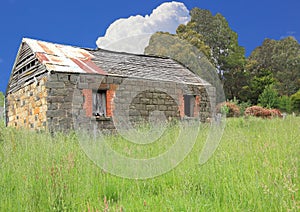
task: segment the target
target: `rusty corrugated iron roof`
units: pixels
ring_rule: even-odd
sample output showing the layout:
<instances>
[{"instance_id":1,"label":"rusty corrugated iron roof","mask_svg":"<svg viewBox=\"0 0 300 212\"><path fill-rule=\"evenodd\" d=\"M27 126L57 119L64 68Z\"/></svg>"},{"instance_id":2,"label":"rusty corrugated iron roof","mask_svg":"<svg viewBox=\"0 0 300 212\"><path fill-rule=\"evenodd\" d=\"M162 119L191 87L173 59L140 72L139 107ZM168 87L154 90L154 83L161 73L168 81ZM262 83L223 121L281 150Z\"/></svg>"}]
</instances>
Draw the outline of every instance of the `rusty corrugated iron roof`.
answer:
<instances>
[{"instance_id":1,"label":"rusty corrugated iron roof","mask_svg":"<svg viewBox=\"0 0 300 212\"><path fill-rule=\"evenodd\" d=\"M73 73L85 73L118 76L163 81L170 81L182 83L202 85L209 84L187 68L172 59L159 57L150 56L116 52L100 49L94 50L52 43L25 38L24 37L23 42L27 43L41 63L45 65L48 70L60 72Z\"/></svg>"},{"instance_id":2,"label":"rusty corrugated iron roof","mask_svg":"<svg viewBox=\"0 0 300 212\"><path fill-rule=\"evenodd\" d=\"M94 56L84 49L76 47L64 45L57 44L25 38L24 37L23 42L27 43L34 53L40 62L45 65L48 70L63 72L76 73L91 73L98 74L107 75L107 73L97 66L92 60Z\"/></svg>"}]
</instances>

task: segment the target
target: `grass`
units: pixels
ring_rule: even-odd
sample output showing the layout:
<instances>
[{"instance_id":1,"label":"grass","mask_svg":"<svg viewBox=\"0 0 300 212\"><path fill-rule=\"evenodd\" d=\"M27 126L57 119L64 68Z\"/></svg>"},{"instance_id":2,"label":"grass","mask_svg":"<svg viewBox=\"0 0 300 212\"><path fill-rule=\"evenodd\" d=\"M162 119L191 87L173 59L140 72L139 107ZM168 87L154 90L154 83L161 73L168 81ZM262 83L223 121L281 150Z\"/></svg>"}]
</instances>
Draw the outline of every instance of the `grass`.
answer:
<instances>
[{"instance_id":1,"label":"grass","mask_svg":"<svg viewBox=\"0 0 300 212\"><path fill-rule=\"evenodd\" d=\"M255 118L237 118L227 119L227 124L219 147L211 159L202 166L198 165L198 158L205 139L207 128L203 128L198 136L198 140L191 153L178 167L164 175L149 180L133 180L117 177L103 171L91 161L87 157L81 149L76 135L72 133L67 135L59 134L52 136L46 133L38 133L10 128L5 128L1 122L0 132L0 211L300 211L299 173L300 137L300 117L289 117L284 120L278 119L266 120ZM129 147L123 143L121 137L112 137L112 146L122 150L130 157ZM172 130L166 137L172 138ZM170 142L166 141L164 146L169 147Z\"/></svg>"}]
</instances>

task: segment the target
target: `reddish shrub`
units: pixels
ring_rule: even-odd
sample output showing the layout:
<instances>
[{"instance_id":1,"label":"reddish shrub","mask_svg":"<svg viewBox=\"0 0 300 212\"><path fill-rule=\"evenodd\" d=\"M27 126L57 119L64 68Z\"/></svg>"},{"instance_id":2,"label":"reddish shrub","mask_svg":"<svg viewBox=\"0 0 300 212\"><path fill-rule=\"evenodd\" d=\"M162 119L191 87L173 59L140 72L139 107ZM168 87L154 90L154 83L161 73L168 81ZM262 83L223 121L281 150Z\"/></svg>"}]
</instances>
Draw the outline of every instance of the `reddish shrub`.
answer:
<instances>
[{"instance_id":1,"label":"reddish shrub","mask_svg":"<svg viewBox=\"0 0 300 212\"><path fill-rule=\"evenodd\" d=\"M263 116L264 112L264 108L263 108L259 106L252 106L247 108L246 107L244 114L246 116L254 116L258 117Z\"/></svg>"},{"instance_id":2,"label":"reddish shrub","mask_svg":"<svg viewBox=\"0 0 300 212\"><path fill-rule=\"evenodd\" d=\"M265 118L279 117L283 117L281 113L278 109L267 109L260 106L253 106L246 108L246 109L244 113L245 116L253 116Z\"/></svg>"},{"instance_id":3,"label":"reddish shrub","mask_svg":"<svg viewBox=\"0 0 300 212\"><path fill-rule=\"evenodd\" d=\"M270 112L271 112L271 116L274 117L278 117L282 118L283 116L280 110L276 109L271 109Z\"/></svg>"},{"instance_id":4,"label":"reddish shrub","mask_svg":"<svg viewBox=\"0 0 300 212\"><path fill-rule=\"evenodd\" d=\"M230 102L222 102L224 103L220 103L217 107L217 112L220 113L221 113L222 108L227 107L228 113L225 115L228 117L238 117L240 115L240 111L239 107L235 104Z\"/></svg>"}]
</instances>

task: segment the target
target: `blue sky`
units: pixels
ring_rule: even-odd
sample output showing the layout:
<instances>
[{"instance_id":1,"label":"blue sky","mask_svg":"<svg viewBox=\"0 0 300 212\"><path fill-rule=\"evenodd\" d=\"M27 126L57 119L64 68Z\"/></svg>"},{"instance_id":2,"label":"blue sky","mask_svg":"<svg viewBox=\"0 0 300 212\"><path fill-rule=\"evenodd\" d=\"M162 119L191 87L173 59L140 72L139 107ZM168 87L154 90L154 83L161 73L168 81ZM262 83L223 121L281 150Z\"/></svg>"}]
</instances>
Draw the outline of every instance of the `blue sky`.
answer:
<instances>
[{"instance_id":1,"label":"blue sky","mask_svg":"<svg viewBox=\"0 0 300 212\"><path fill-rule=\"evenodd\" d=\"M5 92L7 84L14 61L22 38L26 37L58 43L67 44L83 47L96 48L96 42L99 37L104 36L108 27L115 21L121 18L127 18L131 16L141 15L143 17L151 14L153 10L163 3L170 1L146 0L111 0L107 1L93 0L78 1L60 0L43 1L39 0L1 0L0 7L0 91ZM254 0L250 1L236 0L182 0L181 2L185 5L188 10L197 7L210 10L213 14L220 13L225 16L231 28L239 34L239 44L245 47L247 55L256 47L262 44L265 38L279 39L291 35L300 41L300 15L299 11L300 5L300 0L287 0L283 1L275 0Z\"/></svg>"}]
</instances>

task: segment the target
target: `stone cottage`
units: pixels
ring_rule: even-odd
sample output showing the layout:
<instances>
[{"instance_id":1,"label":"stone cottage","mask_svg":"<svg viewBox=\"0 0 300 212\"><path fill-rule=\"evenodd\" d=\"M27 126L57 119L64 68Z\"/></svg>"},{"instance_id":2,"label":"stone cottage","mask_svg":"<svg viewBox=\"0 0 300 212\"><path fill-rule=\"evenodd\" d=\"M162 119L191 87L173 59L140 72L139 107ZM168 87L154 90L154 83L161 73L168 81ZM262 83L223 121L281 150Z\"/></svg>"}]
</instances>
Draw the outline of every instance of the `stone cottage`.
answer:
<instances>
[{"instance_id":1,"label":"stone cottage","mask_svg":"<svg viewBox=\"0 0 300 212\"><path fill-rule=\"evenodd\" d=\"M118 123L139 123L143 121L147 121L154 111L158 111L168 119L198 118L204 122L211 113L211 109L214 104L214 88L181 64L169 58L114 52L101 49L87 49L24 38L19 48L11 74L6 92L6 125L21 128L25 128L54 131L59 130L68 130L74 128L76 122L77 127L88 127L96 124L99 129L113 130Z\"/></svg>"}]
</instances>

